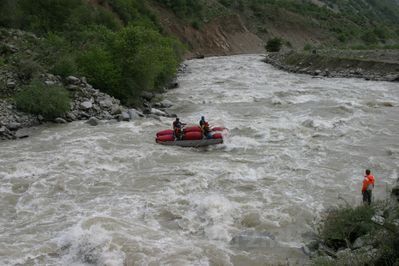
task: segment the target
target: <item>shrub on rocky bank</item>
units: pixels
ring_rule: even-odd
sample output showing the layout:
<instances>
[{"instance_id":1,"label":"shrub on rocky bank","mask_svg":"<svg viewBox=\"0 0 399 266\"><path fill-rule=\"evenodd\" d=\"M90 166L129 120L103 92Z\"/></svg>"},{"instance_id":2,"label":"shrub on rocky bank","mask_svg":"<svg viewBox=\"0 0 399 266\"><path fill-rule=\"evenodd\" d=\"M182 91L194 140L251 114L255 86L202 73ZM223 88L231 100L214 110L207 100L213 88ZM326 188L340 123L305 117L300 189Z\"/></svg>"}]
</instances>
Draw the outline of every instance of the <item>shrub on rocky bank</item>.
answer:
<instances>
[{"instance_id":1,"label":"shrub on rocky bank","mask_svg":"<svg viewBox=\"0 0 399 266\"><path fill-rule=\"evenodd\" d=\"M52 119L61 116L65 113L70 109L70 99L68 91L62 87L54 85L50 86L44 86L41 82L37 81L33 81L30 85L24 87L15 97L17 108L23 111L34 114L38 115L42 115L45 119Z\"/></svg>"},{"instance_id":2,"label":"shrub on rocky bank","mask_svg":"<svg viewBox=\"0 0 399 266\"><path fill-rule=\"evenodd\" d=\"M338 208L328 211L322 221L322 225L319 231L319 242L314 252L312 261L313 265L399 265L399 207L396 199L376 202L371 206L358 206L354 207L348 206Z\"/></svg>"}]
</instances>

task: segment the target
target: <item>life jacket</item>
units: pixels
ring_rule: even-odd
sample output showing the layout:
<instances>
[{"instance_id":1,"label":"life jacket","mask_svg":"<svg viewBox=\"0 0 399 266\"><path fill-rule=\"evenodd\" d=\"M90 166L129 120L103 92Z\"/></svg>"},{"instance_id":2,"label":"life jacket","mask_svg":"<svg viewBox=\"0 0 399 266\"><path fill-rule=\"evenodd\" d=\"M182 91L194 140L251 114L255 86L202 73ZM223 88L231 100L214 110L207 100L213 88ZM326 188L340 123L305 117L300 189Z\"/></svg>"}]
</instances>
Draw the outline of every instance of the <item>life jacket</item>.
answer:
<instances>
[{"instance_id":1,"label":"life jacket","mask_svg":"<svg viewBox=\"0 0 399 266\"><path fill-rule=\"evenodd\" d=\"M365 176L363 181L362 192L368 191L372 191L374 187L374 183L375 181L374 176L370 175L366 176Z\"/></svg>"},{"instance_id":2,"label":"life jacket","mask_svg":"<svg viewBox=\"0 0 399 266\"><path fill-rule=\"evenodd\" d=\"M204 122L201 126L202 129L204 133L208 133L210 130L208 122Z\"/></svg>"}]
</instances>

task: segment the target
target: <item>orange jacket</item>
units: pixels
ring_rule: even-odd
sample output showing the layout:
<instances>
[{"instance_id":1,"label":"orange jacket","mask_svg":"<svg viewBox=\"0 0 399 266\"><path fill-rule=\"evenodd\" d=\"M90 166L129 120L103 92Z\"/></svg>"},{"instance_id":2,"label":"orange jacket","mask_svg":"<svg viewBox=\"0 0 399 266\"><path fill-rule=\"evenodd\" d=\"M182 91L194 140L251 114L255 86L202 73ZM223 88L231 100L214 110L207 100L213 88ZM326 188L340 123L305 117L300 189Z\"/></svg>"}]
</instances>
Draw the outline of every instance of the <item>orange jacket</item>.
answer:
<instances>
[{"instance_id":1,"label":"orange jacket","mask_svg":"<svg viewBox=\"0 0 399 266\"><path fill-rule=\"evenodd\" d=\"M374 176L370 175L366 176L365 175L363 182L362 188L362 192L366 191L366 189L367 191L370 185L373 189L374 187L375 180Z\"/></svg>"}]
</instances>

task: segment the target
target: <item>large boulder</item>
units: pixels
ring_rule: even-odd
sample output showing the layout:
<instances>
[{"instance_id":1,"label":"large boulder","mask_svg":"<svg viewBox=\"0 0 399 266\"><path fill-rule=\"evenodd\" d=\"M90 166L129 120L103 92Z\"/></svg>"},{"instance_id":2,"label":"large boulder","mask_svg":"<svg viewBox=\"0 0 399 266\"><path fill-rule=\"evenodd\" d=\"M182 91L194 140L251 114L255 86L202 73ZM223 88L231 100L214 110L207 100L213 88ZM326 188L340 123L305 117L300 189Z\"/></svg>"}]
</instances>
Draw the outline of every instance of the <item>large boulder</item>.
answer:
<instances>
[{"instance_id":1,"label":"large boulder","mask_svg":"<svg viewBox=\"0 0 399 266\"><path fill-rule=\"evenodd\" d=\"M99 124L99 120L98 119L94 117L90 117L88 121L86 123L92 126L97 126Z\"/></svg>"},{"instance_id":2,"label":"large boulder","mask_svg":"<svg viewBox=\"0 0 399 266\"><path fill-rule=\"evenodd\" d=\"M87 110L87 109L91 109L93 106L92 102L90 101L85 101L80 104L80 109Z\"/></svg>"}]
</instances>

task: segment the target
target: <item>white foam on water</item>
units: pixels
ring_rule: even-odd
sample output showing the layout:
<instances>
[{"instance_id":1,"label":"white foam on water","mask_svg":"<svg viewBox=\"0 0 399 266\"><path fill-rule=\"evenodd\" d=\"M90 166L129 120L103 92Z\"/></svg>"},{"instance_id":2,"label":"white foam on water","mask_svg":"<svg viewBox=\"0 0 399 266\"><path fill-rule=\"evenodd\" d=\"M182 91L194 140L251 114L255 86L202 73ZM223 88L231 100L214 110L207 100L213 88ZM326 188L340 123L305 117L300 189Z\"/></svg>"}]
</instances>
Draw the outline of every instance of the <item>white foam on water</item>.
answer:
<instances>
[{"instance_id":1,"label":"white foam on water","mask_svg":"<svg viewBox=\"0 0 399 266\"><path fill-rule=\"evenodd\" d=\"M108 122L92 127L82 122L51 126L41 129L40 133L24 140L0 143L0 207L3 211L0 215L0 264L65 265L232 265L240 258L244 261L268 261L285 262L286 257L306 258L292 251L303 246L302 234L314 229L313 223L325 209L342 203L342 198L351 203L361 202L360 188L364 169L371 168L376 177L375 198L384 198L388 187L397 179L397 164L399 145L396 138L399 124L397 102L399 98L398 83L370 82L354 79L313 79L309 76L285 73L261 62L262 56L246 55L188 61L188 72L179 77L180 87L164 95L176 105L168 111L178 114L184 122L197 124L201 116L205 115L210 124L229 128L223 145L199 149L163 146L155 143L155 132L170 127L174 118L140 119L130 122ZM238 245L232 245L232 241L250 229L259 245L254 249ZM273 245L273 251L261 245ZM273 236L270 241L264 236Z\"/></svg>"}]
</instances>

